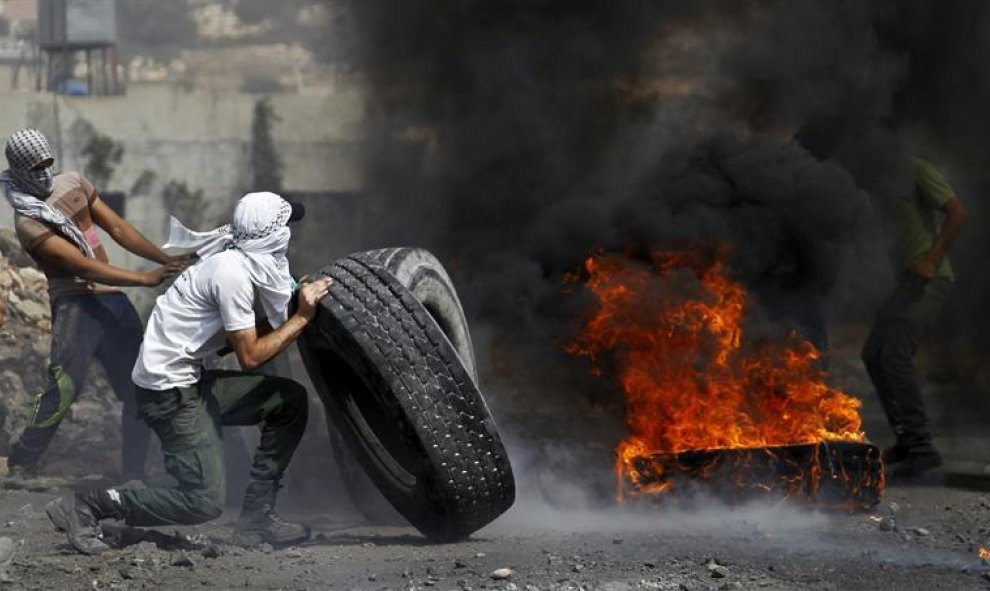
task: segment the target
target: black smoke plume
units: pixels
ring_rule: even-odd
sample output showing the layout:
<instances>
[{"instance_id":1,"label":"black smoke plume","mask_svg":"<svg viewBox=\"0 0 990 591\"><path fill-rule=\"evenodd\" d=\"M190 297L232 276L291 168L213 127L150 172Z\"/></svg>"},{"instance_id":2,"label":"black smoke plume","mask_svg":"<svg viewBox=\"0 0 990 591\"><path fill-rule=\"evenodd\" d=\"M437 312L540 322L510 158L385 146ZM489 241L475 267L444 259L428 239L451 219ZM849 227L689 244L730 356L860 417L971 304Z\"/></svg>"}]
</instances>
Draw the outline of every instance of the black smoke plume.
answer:
<instances>
[{"instance_id":1,"label":"black smoke plume","mask_svg":"<svg viewBox=\"0 0 990 591\"><path fill-rule=\"evenodd\" d=\"M865 322L892 278L885 242L889 204L912 187L907 155L921 154L942 165L977 218L954 255L963 303L956 315L973 319L973 303L988 292L975 252L988 252L976 195L989 184L984 165L990 129L990 70L985 65L990 7L982 2L785 0L775 1L547 0L386 2L354 0L334 23L353 67L368 76L371 139L364 175L368 206L382 214L375 234L358 237L355 246L416 245L432 249L451 269L479 341L484 385L504 428L529 445L525 460L541 466L556 456L564 471L579 474L590 465L608 466L612 446L622 437L621 403L603 382L589 379L585 364L560 352L589 303L579 291L565 294L562 277L598 249L635 252L716 244L730 244L730 271L771 305L793 299Z\"/></svg>"}]
</instances>

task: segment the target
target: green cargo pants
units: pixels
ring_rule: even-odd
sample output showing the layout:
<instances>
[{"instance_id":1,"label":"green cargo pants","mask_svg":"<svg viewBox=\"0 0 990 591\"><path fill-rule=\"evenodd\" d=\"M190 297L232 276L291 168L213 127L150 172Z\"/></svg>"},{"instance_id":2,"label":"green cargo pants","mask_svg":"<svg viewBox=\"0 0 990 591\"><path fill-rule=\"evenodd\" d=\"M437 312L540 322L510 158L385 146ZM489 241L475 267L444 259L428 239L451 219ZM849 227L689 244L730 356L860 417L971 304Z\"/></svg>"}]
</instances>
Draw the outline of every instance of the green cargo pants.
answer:
<instances>
[{"instance_id":1,"label":"green cargo pants","mask_svg":"<svg viewBox=\"0 0 990 591\"><path fill-rule=\"evenodd\" d=\"M281 478L303 434L307 421L307 397L305 389L294 381L284 378L230 371L207 371L197 385L163 391L151 391L138 387L136 392L138 413L157 434L161 441L166 471L178 481L178 488L119 489L124 517L128 525L145 526L172 524L197 524L216 518L222 513L226 491L224 459L221 432L222 425L262 425L260 443L253 460L251 475L254 480L277 480Z\"/></svg>"}]
</instances>

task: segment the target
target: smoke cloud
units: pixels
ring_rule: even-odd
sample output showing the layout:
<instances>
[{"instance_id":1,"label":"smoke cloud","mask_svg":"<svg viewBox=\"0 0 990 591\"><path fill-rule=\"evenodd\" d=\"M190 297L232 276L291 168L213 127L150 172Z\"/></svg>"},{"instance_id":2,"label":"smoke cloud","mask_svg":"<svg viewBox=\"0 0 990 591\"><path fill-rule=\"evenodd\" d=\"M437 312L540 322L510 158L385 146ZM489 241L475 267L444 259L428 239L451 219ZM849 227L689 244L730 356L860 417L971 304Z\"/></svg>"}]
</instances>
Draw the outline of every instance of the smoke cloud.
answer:
<instances>
[{"instance_id":1,"label":"smoke cloud","mask_svg":"<svg viewBox=\"0 0 990 591\"><path fill-rule=\"evenodd\" d=\"M923 155L942 165L976 218L954 256L961 302L952 325L961 339L989 339L973 330L974 305L990 292L975 253L988 251L977 194L990 183L983 165L990 128L990 70L984 67L990 6L980 2L812 0L715 2L554 0L378 2L363 0L348 3L333 27L346 41L347 59L368 77L371 138L365 172L367 200L383 219L361 246L410 244L430 248L447 264L466 306L479 351L483 385L503 428L526 455L528 469L579 478L581 466L608 467L614 446L623 434L621 400L606 381L589 379L586 361L565 356L559 345L572 336L590 301L580 289L566 293L562 278L598 249L636 253L698 245L729 245L730 272L771 305L790 298L826 307L832 315L866 321L890 283L885 216L892 201L912 188L907 155ZM562 460L557 445L573 451Z\"/></svg>"}]
</instances>

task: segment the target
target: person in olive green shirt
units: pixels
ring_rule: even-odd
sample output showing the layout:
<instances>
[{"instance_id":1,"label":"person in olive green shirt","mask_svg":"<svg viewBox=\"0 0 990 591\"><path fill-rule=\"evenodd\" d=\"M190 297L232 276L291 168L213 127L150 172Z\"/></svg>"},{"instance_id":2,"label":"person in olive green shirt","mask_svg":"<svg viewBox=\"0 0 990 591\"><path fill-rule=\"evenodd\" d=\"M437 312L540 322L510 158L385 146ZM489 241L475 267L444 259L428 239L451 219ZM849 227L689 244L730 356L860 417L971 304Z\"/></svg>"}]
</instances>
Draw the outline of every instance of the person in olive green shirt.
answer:
<instances>
[{"instance_id":1,"label":"person in olive green shirt","mask_svg":"<svg viewBox=\"0 0 990 591\"><path fill-rule=\"evenodd\" d=\"M926 474L942 465L942 459L934 446L913 363L918 346L932 331L949 295L954 277L951 265L946 255L963 228L967 215L966 209L937 169L930 163L914 159L915 187L896 204L894 254L898 275L898 282L893 294L887 299L879 311L863 351L863 360L889 422L896 436L895 444L884 451L883 459L888 466L895 465L893 477L912 478Z\"/></svg>"}]
</instances>

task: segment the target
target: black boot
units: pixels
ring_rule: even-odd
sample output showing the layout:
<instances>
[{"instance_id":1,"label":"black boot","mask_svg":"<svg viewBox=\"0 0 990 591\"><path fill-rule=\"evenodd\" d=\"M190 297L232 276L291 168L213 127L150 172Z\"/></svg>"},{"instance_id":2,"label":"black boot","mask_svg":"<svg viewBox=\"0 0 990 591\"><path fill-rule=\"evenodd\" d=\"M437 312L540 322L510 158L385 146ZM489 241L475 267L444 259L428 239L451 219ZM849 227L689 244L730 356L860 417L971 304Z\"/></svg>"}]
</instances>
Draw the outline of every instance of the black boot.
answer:
<instances>
[{"instance_id":1,"label":"black boot","mask_svg":"<svg viewBox=\"0 0 990 591\"><path fill-rule=\"evenodd\" d=\"M275 497L279 486L278 481L252 481L249 485L246 492L242 511L238 524L239 529L258 535L262 541L277 546L291 545L307 540L311 534L308 526L288 522L282 519L274 510Z\"/></svg>"},{"instance_id":2,"label":"black boot","mask_svg":"<svg viewBox=\"0 0 990 591\"><path fill-rule=\"evenodd\" d=\"M918 480L920 484L922 479L934 483L943 475L939 469L944 464L940 454L933 448L916 451L912 449L893 471L893 478L899 480Z\"/></svg>"},{"instance_id":3,"label":"black boot","mask_svg":"<svg viewBox=\"0 0 990 591\"><path fill-rule=\"evenodd\" d=\"M99 522L103 518L121 519L123 514L118 495L115 490L96 490L64 495L48 503L45 510L57 529L65 533L69 542L75 549L84 554L99 554L110 548L103 542Z\"/></svg>"},{"instance_id":4,"label":"black boot","mask_svg":"<svg viewBox=\"0 0 990 591\"><path fill-rule=\"evenodd\" d=\"M903 462L908 457L910 450L907 446L899 443L897 443L892 446L884 450L882 454L883 463L889 466Z\"/></svg>"}]
</instances>

